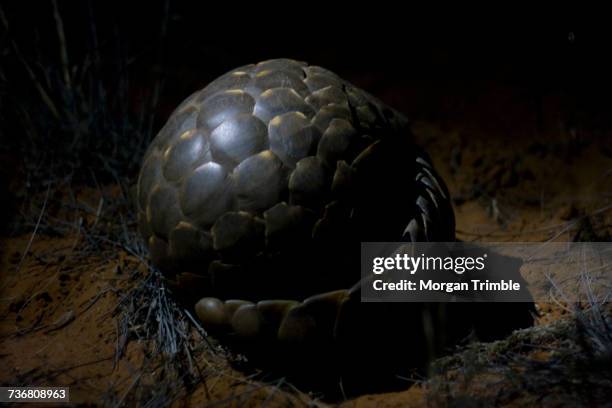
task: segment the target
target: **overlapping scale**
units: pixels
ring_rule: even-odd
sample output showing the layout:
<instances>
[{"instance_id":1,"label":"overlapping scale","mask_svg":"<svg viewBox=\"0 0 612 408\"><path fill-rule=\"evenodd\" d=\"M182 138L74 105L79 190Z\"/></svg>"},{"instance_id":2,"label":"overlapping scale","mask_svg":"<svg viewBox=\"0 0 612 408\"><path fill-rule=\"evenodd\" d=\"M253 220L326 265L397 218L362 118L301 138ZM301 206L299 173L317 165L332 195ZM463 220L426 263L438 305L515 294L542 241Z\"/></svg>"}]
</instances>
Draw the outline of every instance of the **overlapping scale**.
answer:
<instances>
[{"instance_id":1,"label":"overlapping scale","mask_svg":"<svg viewBox=\"0 0 612 408\"><path fill-rule=\"evenodd\" d=\"M326 69L287 59L276 59L240 67L216 79L205 88L192 94L177 108L151 144L145 156L137 184L138 227L146 241L153 262L162 270L175 291L197 296L196 313L208 329L230 330L245 338L273 337L284 343L300 344L311 339L333 336L338 330L338 319L349 309L348 300L354 301L359 274L341 262L350 258L349 248L358 247L363 237L382 236L388 240L453 240L454 220L447 190L426 154L411 145L407 118ZM373 195L394 187L405 194L379 198ZM406 143L390 148L386 145L405 139ZM398 230L397 236L385 236L382 232ZM262 293L279 295L277 299L264 298ZM404 224L389 228L394 218ZM297 297L287 300L284 293Z\"/></svg>"}]
</instances>

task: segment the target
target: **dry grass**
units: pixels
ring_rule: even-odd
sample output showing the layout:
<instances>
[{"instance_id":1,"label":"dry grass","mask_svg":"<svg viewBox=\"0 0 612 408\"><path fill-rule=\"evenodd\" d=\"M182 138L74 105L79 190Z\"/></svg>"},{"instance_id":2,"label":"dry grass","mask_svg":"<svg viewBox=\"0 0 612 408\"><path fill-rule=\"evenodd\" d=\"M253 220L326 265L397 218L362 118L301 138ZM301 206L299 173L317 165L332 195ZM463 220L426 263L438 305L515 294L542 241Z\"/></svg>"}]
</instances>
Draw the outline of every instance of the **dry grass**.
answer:
<instances>
[{"instance_id":1,"label":"dry grass","mask_svg":"<svg viewBox=\"0 0 612 408\"><path fill-rule=\"evenodd\" d=\"M547 325L540 325L517 331L504 340L488 343L473 343L433 363L433 377L424 383L428 399L433 406L494 406L510 404L560 406L604 406L608 404L612 389L612 311L607 300L592 299L586 304L564 305L571 308L571 313L567 317Z\"/></svg>"}]
</instances>

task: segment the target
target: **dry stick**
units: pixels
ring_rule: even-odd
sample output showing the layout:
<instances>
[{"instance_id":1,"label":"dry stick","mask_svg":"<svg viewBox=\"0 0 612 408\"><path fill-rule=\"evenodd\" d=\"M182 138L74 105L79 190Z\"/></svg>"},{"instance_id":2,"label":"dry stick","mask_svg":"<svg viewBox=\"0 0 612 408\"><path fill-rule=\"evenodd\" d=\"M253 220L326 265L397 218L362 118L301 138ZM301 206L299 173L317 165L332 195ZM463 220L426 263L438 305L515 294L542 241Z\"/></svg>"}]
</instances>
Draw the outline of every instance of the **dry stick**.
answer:
<instances>
[{"instance_id":1,"label":"dry stick","mask_svg":"<svg viewBox=\"0 0 612 408\"><path fill-rule=\"evenodd\" d=\"M23 254L19 263L16 269L17 274L20 270L22 265L30 249L39 227L43 216L46 209L47 203L49 198L51 185L49 184L47 188L46 194L43 203L43 205L39 214L34 230L31 235L30 239Z\"/></svg>"},{"instance_id":2,"label":"dry stick","mask_svg":"<svg viewBox=\"0 0 612 408\"><path fill-rule=\"evenodd\" d=\"M115 320L115 329L116 337L115 348L115 352L113 360L113 371L116 369L118 361L120 357L119 335L119 324L118 320Z\"/></svg>"},{"instance_id":3,"label":"dry stick","mask_svg":"<svg viewBox=\"0 0 612 408\"><path fill-rule=\"evenodd\" d=\"M278 381L273 387L272 392L268 391L268 395L265 400L264 400L260 406L263 407L268 405L268 404L272 399L276 393L284 383L286 378L282 377L278 380Z\"/></svg>"},{"instance_id":4,"label":"dry stick","mask_svg":"<svg viewBox=\"0 0 612 408\"><path fill-rule=\"evenodd\" d=\"M208 339L208 335L203 327L195 320L187 309L183 309L183 311L192 323L200 335L205 341L210 349L215 352L215 349Z\"/></svg>"},{"instance_id":5,"label":"dry stick","mask_svg":"<svg viewBox=\"0 0 612 408\"><path fill-rule=\"evenodd\" d=\"M143 371L140 371L125 393L121 399L114 407L118 407L123 406L124 401L137 383L139 382L141 378L144 370L143 368Z\"/></svg>"},{"instance_id":6,"label":"dry stick","mask_svg":"<svg viewBox=\"0 0 612 408\"><path fill-rule=\"evenodd\" d=\"M571 303L569 299L565 294L562 289L558 286L550 275L546 274L547 279L553 287L552 289L556 290L557 293L565 300L566 304ZM562 309L570 313L573 311L563 304L562 304L555 294L553 290L549 290L549 295L554 303Z\"/></svg>"},{"instance_id":7,"label":"dry stick","mask_svg":"<svg viewBox=\"0 0 612 408\"><path fill-rule=\"evenodd\" d=\"M189 346L187 342L183 342L184 351L185 351L187 358L189 366L189 368L188 372L193 372L194 370L194 361L190 351ZM196 363L197 370L201 380L203 379L202 374L199 368Z\"/></svg>"},{"instance_id":8,"label":"dry stick","mask_svg":"<svg viewBox=\"0 0 612 408\"><path fill-rule=\"evenodd\" d=\"M83 217L79 217L76 223L76 227L75 228L77 231L77 233L73 243L70 249L70 253L71 255L74 251L76 247L79 242L81 235L83 221Z\"/></svg>"},{"instance_id":9,"label":"dry stick","mask_svg":"<svg viewBox=\"0 0 612 408\"><path fill-rule=\"evenodd\" d=\"M102 196L99 201L99 202L96 213L94 222L92 226L92 228L95 228L96 227L101 215L104 202L104 197Z\"/></svg>"},{"instance_id":10,"label":"dry stick","mask_svg":"<svg viewBox=\"0 0 612 408\"><path fill-rule=\"evenodd\" d=\"M194 357L194 363L197 370L200 382L203 384L204 390L206 395L209 400L211 396L209 388L207 382L205 381L204 374L198 363L198 362ZM188 353L190 356L190 350L191 348L190 346L186 341L185 344ZM207 359L203 358L207 366L211 366Z\"/></svg>"},{"instance_id":11,"label":"dry stick","mask_svg":"<svg viewBox=\"0 0 612 408\"><path fill-rule=\"evenodd\" d=\"M116 292L116 289L110 286L98 292L95 296L84 302L78 306L85 307L80 311L79 315L83 314L87 311L105 294L110 291Z\"/></svg>"},{"instance_id":12,"label":"dry stick","mask_svg":"<svg viewBox=\"0 0 612 408\"><path fill-rule=\"evenodd\" d=\"M31 248L34 238L36 235L46 208L50 193L50 189L51 185L49 183L40 213L36 224L29 241L19 263L16 268L15 273L12 277L14 279L16 278L27 255ZM4 289L12 279L7 279L0 287L0 291Z\"/></svg>"},{"instance_id":13,"label":"dry stick","mask_svg":"<svg viewBox=\"0 0 612 408\"><path fill-rule=\"evenodd\" d=\"M72 88L71 78L69 70L69 63L66 42L65 34L63 25L63 21L60 14L58 9L56 0L52 0L54 20L55 20L57 34L60 45L60 55L62 64L64 80L65 84L70 92Z\"/></svg>"},{"instance_id":14,"label":"dry stick","mask_svg":"<svg viewBox=\"0 0 612 408\"><path fill-rule=\"evenodd\" d=\"M579 222L586 216L577 219L567 224L567 226L562 229L552 237L543 243L538 246L533 252L532 255L525 259L528 261L532 260L540 251L542 249L547 246L561 235L569 230ZM612 208L612 205L611 207L608 208Z\"/></svg>"},{"instance_id":15,"label":"dry stick","mask_svg":"<svg viewBox=\"0 0 612 408\"><path fill-rule=\"evenodd\" d=\"M304 403L305 405L314 407L315 406L319 407L320 406L327 406L326 404L322 404L318 401L318 397L312 397L306 394L289 381L284 384L296 393L296 397L299 401Z\"/></svg>"},{"instance_id":16,"label":"dry stick","mask_svg":"<svg viewBox=\"0 0 612 408\"><path fill-rule=\"evenodd\" d=\"M60 61L61 59L64 82L70 98L68 105L69 110L65 111L71 123L74 136L72 143L73 148L77 142L81 137L81 128L79 121L78 114L75 107L75 93L73 89L68 56L67 46L62 17L57 6L57 0L52 0L53 12L60 49Z\"/></svg>"}]
</instances>

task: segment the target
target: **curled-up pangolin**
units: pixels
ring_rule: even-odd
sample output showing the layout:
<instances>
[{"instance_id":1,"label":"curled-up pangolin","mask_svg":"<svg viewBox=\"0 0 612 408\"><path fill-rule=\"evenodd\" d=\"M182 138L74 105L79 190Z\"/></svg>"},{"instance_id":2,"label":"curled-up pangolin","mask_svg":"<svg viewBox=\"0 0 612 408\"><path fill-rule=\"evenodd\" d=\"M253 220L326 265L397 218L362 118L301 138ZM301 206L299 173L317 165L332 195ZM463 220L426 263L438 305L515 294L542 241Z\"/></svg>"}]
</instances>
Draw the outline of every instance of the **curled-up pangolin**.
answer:
<instances>
[{"instance_id":1,"label":"curled-up pangolin","mask_svg":"<svg viewBox=\"0 0 612 408\"><path fill-rule=\"evenodd\" d=\"M175 294L193 305L206 330L259 351L264 360L277 360L296 367L317 365L323 378L332 372L346 378L352 372L395 372L396 365L404 370L422 366L440 347L436 343L442 338L456 338L468 333L450 334L440 307L415 304L361 304L359 299L360 241L454 241L455 223L449 193L425 152L413 144L406 117L324 68L286 59L276 59L234 69L190 96L176 109L146 152L137 187L139 228L148 245L152 260L163 272Z\"/></svg>"}]
</instances>

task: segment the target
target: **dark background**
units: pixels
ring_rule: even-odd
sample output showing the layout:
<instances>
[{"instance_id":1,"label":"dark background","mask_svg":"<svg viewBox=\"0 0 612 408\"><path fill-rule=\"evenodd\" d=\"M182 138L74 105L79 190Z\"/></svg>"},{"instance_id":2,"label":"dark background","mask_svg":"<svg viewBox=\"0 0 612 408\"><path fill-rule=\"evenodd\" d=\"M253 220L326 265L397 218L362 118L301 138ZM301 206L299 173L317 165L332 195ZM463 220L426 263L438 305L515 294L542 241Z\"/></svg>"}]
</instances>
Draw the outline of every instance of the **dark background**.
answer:
<instances>
[{"instance_id":1,"label":"dark background","mask_svg":"<svg viewBox=\"0 0 612 408\"><path fill-rule=\"evenodd\" d=\"M392 7L372 5L332 12L331 5L288 3L272 12L257 5L227 5L221 10L209 2L175 2L155 1L141 2L61 1L57 5L63 20L70 65L81 64L85 55L97 49L106 65L118 64L119 59L130 58L130 77L137 87L149 88L157 76L162 75L165 81L163 105L172 107L194 90L235 66L278 57L290 57L326 67L375 93L380 89L411 86L420 88L445 89L450 93L457 93L459 88L468 93L491 82L515 87L524 93L543 94L568 91L574 97L591 97L593 106L609 102L610 80L609 33L596 23L578 24L571 20L560 21L551 15L537 22L528 24L515 19L504 10L486 18L477 16L442 19L438 13L411 10L400 4ZM59 63L59 47L51 1L11 2L3 7L10 26L9 36L19 44L26 59L51 65ZM25 92L28 85L25 78L10 77L7 85L9 92L19 87ZM2 61L8 71L13 68L9 52ZM428 115L416 106L411 116ZM408 105L423 105L411 100ZM98 40L92 39L94 30Z\"/></svg>"},{"instance_id":2,"label":"dark background","mask_svg":"<svg viewBox=\"0 0 612 408\"><path fill-rule=\"evenodd\" d=\"M146 2L58 1L44 0L2 3L0 115L1 125L0 157L6 164L1 173L5 193L49 182L52 178L68 174L74 179L93 173L99 178L135 177L144 148L180 101L221 74L240 65L278 57L295 58L330 69L416 120L435 123L443 128L458 128L469 137L506 139L527 138L540 139L564 137L579 130L585 138L609 138L612 87L609 33L596 23L580 24L548 15L528 24L514 17L509 10L498 11L486 18L475 12L467 19L448 9L450 17L441 19L440 10L422 11L409 9L403 3L392 7L377 4L342 6L332 13L332 4L290 3L265 9L259 4L150 1ZM42 97L37 82L54 103L59 114L52 114ZM71 78L72 88L66 85L66 71Z\"/></svg>"}]
</instances>

